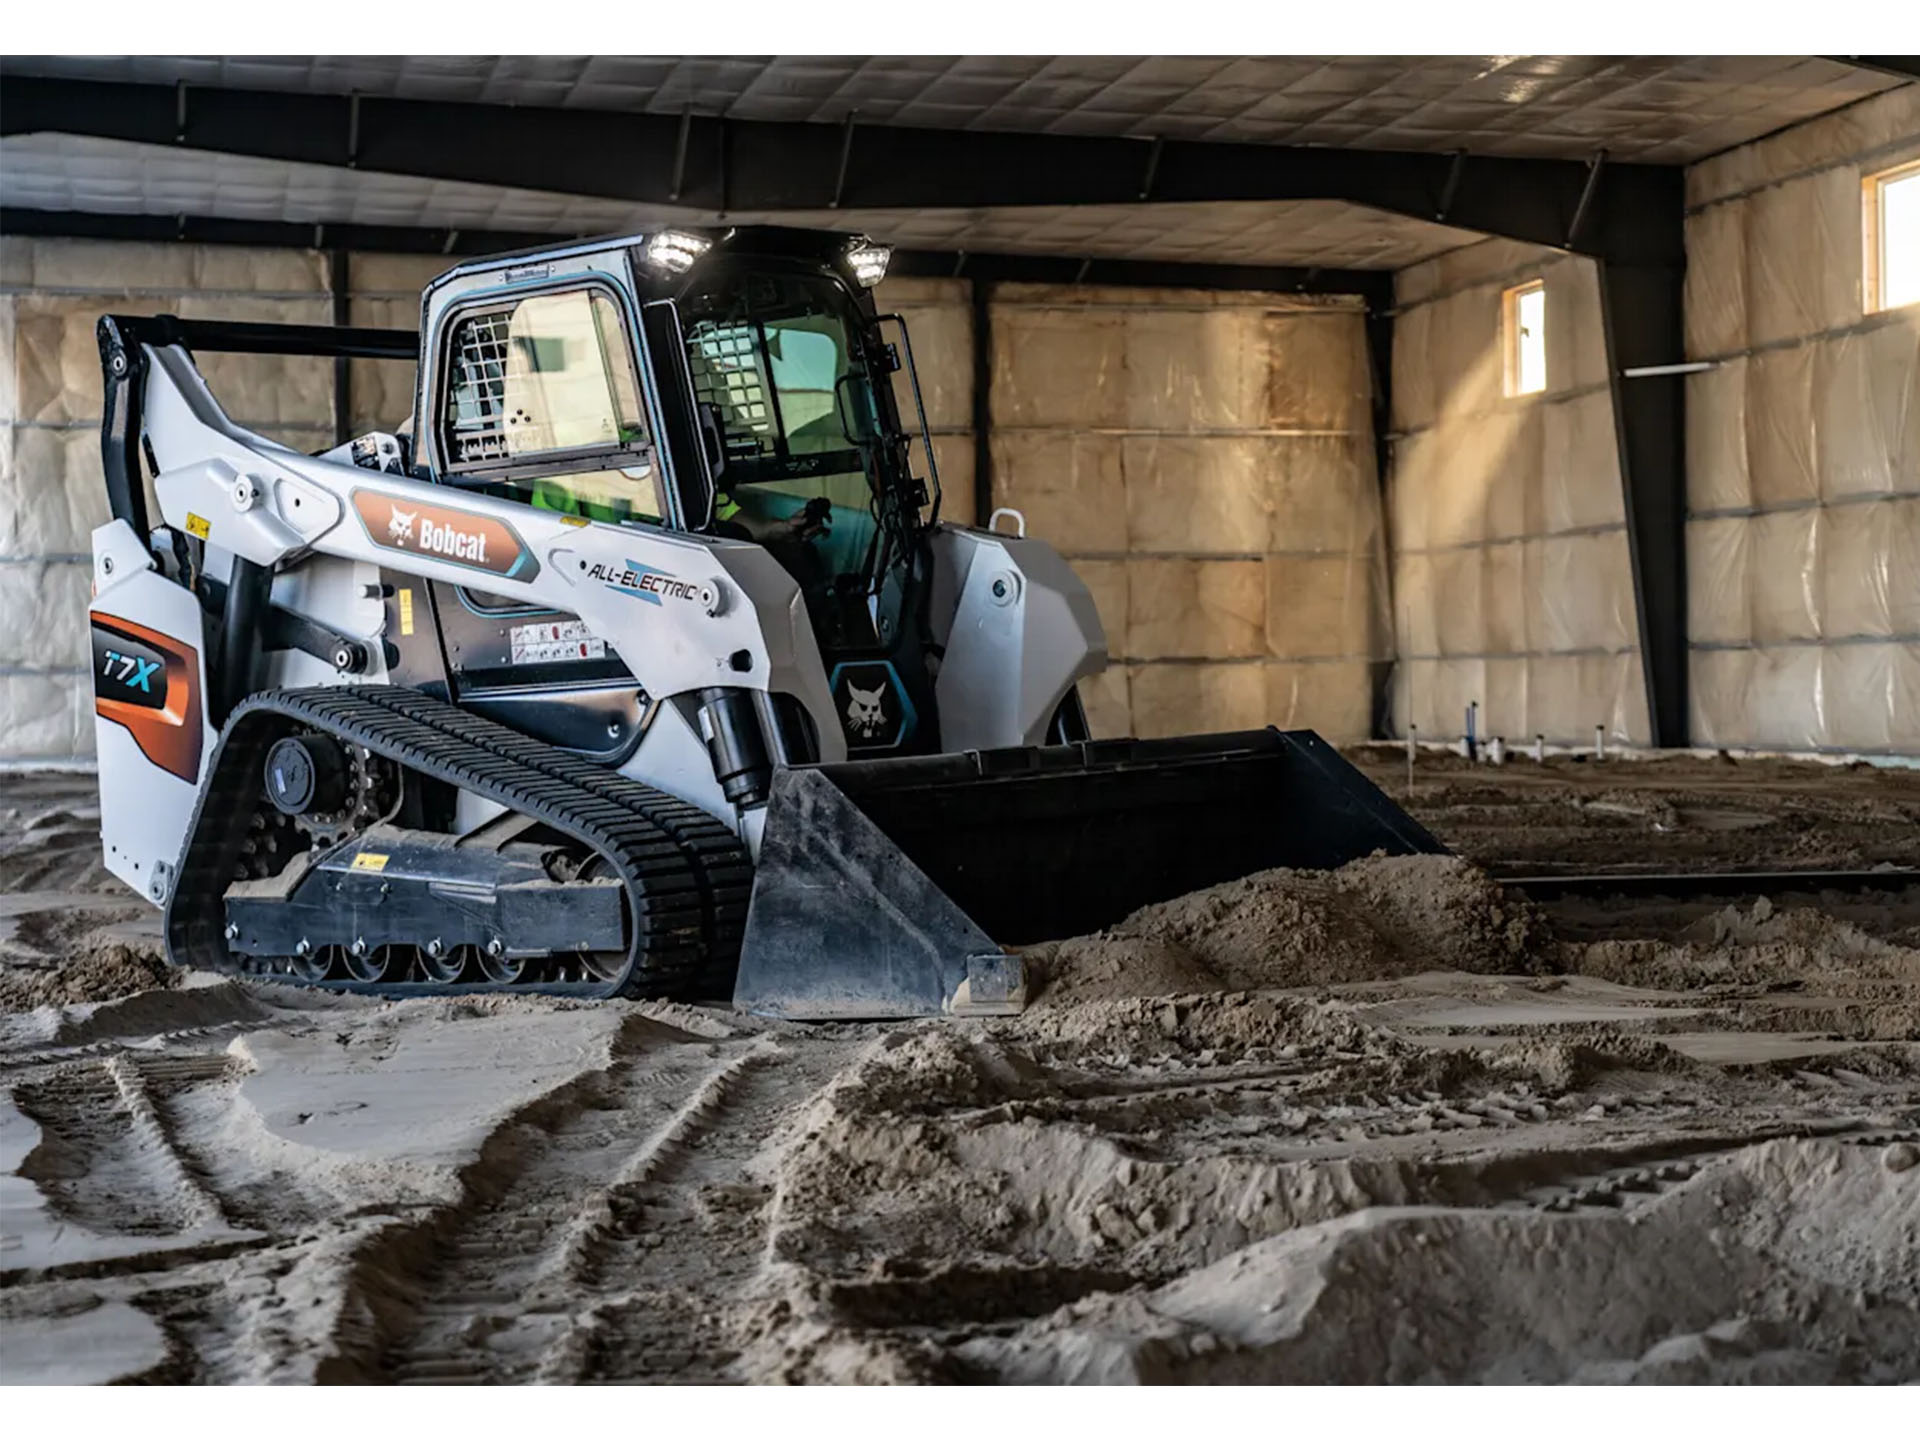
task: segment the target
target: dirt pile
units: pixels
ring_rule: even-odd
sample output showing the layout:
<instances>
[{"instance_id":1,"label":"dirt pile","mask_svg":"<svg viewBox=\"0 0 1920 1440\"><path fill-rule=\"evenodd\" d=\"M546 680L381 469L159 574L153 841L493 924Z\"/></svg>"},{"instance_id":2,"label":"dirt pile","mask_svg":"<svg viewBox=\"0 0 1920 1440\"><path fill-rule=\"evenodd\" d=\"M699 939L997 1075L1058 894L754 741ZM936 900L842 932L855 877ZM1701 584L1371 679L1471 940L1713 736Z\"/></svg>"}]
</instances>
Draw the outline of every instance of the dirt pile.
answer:
<instances>
[{"instance_id":1,"label":"dirt pile","mask_svg":"<svg viewBox=\"0 0 1920 1440\"><path fill-rule=\"evenodd\" d=\"M1731 904L1682 926L1672 938L1604 940L1562 948L1562 964L1566 970L1624 984L1682 991L1713 987L1817 987L1830 992L1908 1007L1920 1002L1920 948L1869 933L1855 924L1806 905L1778 906L1764 895L1744 904ZM1896 1015L1887 1032L1890 1039L1904 1028ZM1920 1033L1908 1023L1908 1038Z\"/></svg>"},{"instance_id":2,"label":"dirt pile","mask_svg":"<svg viewBox=\"0 0 1920 1440\"><path fill-rule=\"evenodd\" d=\"M0 970L0 1012L20 1012L46 1005L63 1006L111 1001L147 991L175 988L185 973L172 968L151 949L114 942L93 944L48 967L15 966Z\"/></svg>"},{"instance_id":3,"label":"dirt pile","mask_svg":"<svg viewBox=\"0 0 1920 1440\"><path fill-rule=\"evenodd\" d=\"M1144 908L1098 934L1033 947L1026 956L1042 980L1039 999L1049 1006L1123 997L1310 986L1397 977L1438 968L1505 974L1538 968L1549 947L1543 923L1524 900L1506 895L1485 873L1467 861L1452 856L1372 857L1330 872L1272 870Z\"/></svg>"},{"instance_id":4,"label":"dirt pile","mask_svg":"<svg viewBox=\"0 0 1920 1440\"><path fill-rule=\"evenodd\" d=\"M1085 1299L1002 1337L962 1345L958 1359L1001 1381L1241 1383L1899 1381L1920 1372L1920 1285L1910 1259L1920 1252L1920 1180L1888 1169L1872 1151L1825 1143L1779 1142L1716 1164L1633 1223L1624 1218L1386 1208L1292 1230L1157 1289Z\"/></svg>"},{"instance_id":5,"label":"dirt pile","mask_svg":"<svg viewBox=\"0 0 1920 1440\"><path fill-rule=\"evenodd\" d=\"M1920 1376L1919 1182L1896 1146L1804 1142L1743 1150L1707 1131L1690 1143L1705 1108L1809 1085L1806 1069L1734 1081L1639 1036L1530 1040L1442 1054L1353 1022L1339 1005L1298 996L1235 994L1096 1002L971 1030L936 1024L894 1033L838 1077L798 1121L775 1169L770 1286L735 1317L742 1376L759 1380L1246 1381L1883 1379ZM1895 1123L1915 1093L1895 1077ZM1864 1076L1821 1089L1823 1106Z\"/></svg>"}]
</instances>

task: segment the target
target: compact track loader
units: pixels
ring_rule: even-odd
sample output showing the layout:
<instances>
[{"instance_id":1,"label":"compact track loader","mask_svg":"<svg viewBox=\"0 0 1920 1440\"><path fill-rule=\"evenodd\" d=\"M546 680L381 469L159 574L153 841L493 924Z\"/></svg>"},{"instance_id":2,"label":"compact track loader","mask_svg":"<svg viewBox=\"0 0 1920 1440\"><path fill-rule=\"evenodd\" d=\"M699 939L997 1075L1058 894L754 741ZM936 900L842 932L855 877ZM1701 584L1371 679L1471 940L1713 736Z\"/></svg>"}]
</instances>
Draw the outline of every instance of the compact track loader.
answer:
<instances>
[{"instance_id":1,"label":"compact track loader","mask_svg":"<svg viewBox=\"0 0 1920 1440\"><path fill-rule=\"evenodd\" d=\"M106 388L102 451L112 519L94 533L93 661L103 838L109 868L160 907L174 963L382 994L449 993L512 987L588 996L726 995L755 1012L817 1019L1006 1011L1024 1003L1019 945L1099 927L1143 904L1274 865L1329 867L1363 854L1440 848L1313 733L1272 730L1160 740L1089 740L1075 684L1105 667L1107 645L1087 589L1042 541L939 521L938 475L905 326L871 302L888 254L860 237L752 227L709 236L667 230L462 263L429 285L415 334L106 315L97 327ZM416 410L405 434L374 433L310 456L240 428L210 393L193 355L213 351L417 360ZM918 424L903 426L893 386L902 367Z\"/></svg>"}]
</instances>

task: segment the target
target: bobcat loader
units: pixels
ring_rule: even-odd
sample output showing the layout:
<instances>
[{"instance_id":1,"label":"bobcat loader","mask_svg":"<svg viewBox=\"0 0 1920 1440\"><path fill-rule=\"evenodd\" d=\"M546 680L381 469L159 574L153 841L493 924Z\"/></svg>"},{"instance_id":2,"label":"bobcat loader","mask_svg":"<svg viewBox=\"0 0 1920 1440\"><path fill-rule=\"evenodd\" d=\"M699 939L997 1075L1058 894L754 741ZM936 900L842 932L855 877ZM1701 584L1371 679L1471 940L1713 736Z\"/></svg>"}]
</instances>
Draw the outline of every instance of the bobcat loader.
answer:
<instances>
[{"instance_id":1,"label":"bobcat loader","mask_svg":"<svg viewBox=\"0 0 1920 1440\"><path fill-rule=\"evenodd\" d=\"M1087 589L1039 539L939 522L938 475L905 325L872 304L888 253L860 237L752 227L709 236L664 230L459 264L425 289L418 333L105 316L97 327L106 386L102 454L112 519L94 532L91 624L103 843L111 870L163 910L174 964L391 995L517 988L584 996L726 996L756 1012L810 1019L1008 1012L1025 1002L1019 945L1097 928L1143 904L1271 866L1332 867L1358 855L1440 848L1312 732L1270 730L1146 741L1089 739L1075 684L1105 667L1107 645ZM418 360L411 433L372 433L312 456L245 430L225 414L194 361L202 351ZM901 369L918 423L902 425L893 378Z\"/></svg>"}]
</instances>

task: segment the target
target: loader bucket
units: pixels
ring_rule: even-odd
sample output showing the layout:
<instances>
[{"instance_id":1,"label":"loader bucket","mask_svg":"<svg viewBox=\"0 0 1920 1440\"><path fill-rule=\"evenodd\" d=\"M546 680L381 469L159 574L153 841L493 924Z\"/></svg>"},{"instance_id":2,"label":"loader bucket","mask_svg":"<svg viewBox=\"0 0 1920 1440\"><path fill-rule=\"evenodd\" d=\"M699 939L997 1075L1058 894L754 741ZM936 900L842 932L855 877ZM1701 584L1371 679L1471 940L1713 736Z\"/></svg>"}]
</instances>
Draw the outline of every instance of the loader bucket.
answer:
<instances>
[{"instance_id":1,"label":"loader bucket","mask_svg":"<svg viewBox=\"0 0 1920 1440\"><path fill-rule=\"evenodd\" d=\"M1024 1004L1024 970L1009 948L1098 930L1145 905L1273 867L1325 869L1371 854L1443 853L1444 848L1313 732L1271 729L1160 740L1118 741L816 765L783 770L774 778L734 995L738 1008L798 1020L1014 1012Z\"/></svg>"}]
</instances>

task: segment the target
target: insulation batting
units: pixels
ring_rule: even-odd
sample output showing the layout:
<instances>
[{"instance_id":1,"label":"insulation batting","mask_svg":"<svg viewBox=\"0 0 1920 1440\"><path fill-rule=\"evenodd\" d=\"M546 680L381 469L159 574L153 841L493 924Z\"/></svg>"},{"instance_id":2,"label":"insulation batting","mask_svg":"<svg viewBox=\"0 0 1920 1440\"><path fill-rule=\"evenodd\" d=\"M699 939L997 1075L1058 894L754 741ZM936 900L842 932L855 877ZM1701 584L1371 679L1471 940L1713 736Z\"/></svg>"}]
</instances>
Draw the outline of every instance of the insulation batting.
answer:
<instances>
[{"instance_id":1,"label":"insulation batting","mask_svg":"<svg viewBox=\"0 0 1920 1440\"><path fill-rule=\"evenodd\" d=\"M1023 511L1029 533L1056 545L1088 582L1107 631L1114 669L1081 689L1094 733L1152 736L1280 724L1312 727L1333 739L1363 738L1371 728L1373 666L1388 647L1385 551L1371 440L1370 384L1361 314L1355 306L1276 296L1190 296L1161 292L1006 285L995 288L992 313L994 501Z\"/></svg>"},{"instance_id":2,"label":"insulation batting","mask_svg":"<svg viewBox=\"0 0 1920 1440\"><path fill-rule=\"evenodd\" d=\"M1395 726L1417 725L1427 736L1459 735L1468 703L1478 702L1483 733L1589 744L1596 724L1620 741L1646 738L1644 691L1611 395L1608 390L1597 271L1589 262L1501 241L1443 256L1396 323L1396 387L1389 507L1392 529ZM1501 296L1505 288L1537 277L1546 284L1547 389L1536 396L1505 397Z\"/></svg>"}]
</instances>

